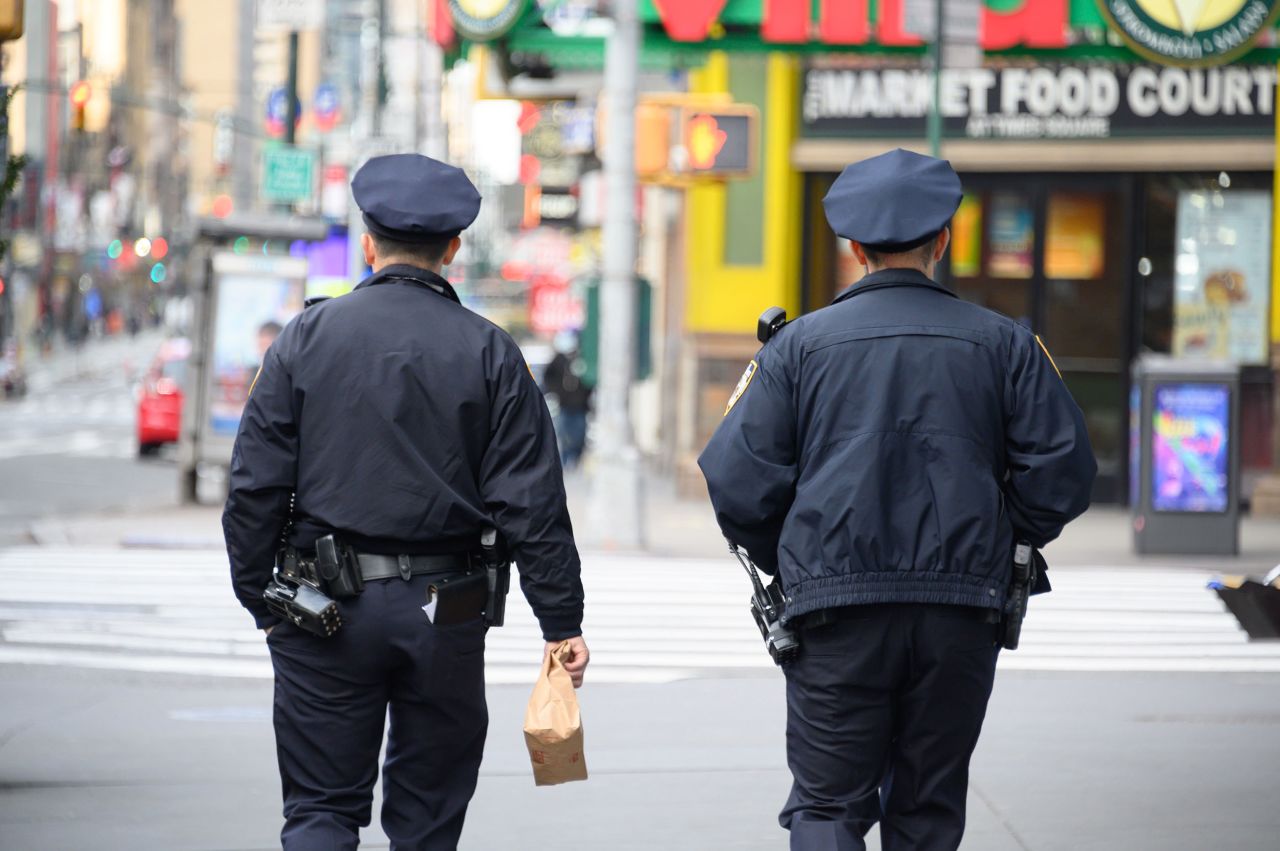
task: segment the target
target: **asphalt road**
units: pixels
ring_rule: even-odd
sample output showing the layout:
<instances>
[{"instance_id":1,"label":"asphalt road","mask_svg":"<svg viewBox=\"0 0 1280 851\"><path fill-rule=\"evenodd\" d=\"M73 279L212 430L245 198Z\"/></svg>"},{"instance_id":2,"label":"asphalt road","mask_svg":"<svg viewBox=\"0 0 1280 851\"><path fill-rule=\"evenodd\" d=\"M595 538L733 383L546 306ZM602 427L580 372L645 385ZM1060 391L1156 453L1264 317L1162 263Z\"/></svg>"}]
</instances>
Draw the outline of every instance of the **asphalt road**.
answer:
<instances>
[{"instance_id":1,"label":"asphalt road","mask_svg":"<svg viewBox=\"0 0 1280 851\"><path fill-rule=\"evenodd\" d=\"M0 400L0 545L26 541L30 527L45 518L120 510L141 510L176 504L178 492L177 475L170 453L149 459L137 458L134 387L138 376L148 365L163 337L155 331L132 337L88 342L80 350L64 350L44 358L28 357L29 393L21 399Z\"/></svg>"},{"instance_id":2,"label":"asphalt road","mask_svg":"<svg viewBox=\"0 0 1280 851\"><path fill-rule=\"evenodd\" d=\"M973 766L966 848L988 851L1203 851L1260 851L1274 848L1280 820L1272 789L1280 756L1280 677L1273 675L1007 673L1001 673ZM254 851L278 846L279 794L269 719L271 688L268 683L167 678L58 668L0 666L0 848L30 851L76 848ZM581 693L590 780L561 787L534 788L520 731L527 687L490 686L490 738L478 788L463 836L463 849L691 849L781 849L787 840L774 819L789 786L783 751L784 696L779 675L767 670L759 675L695 679L659 685L588 685ZM365 831L365 848L387 847L377 826Z\"/></svg>"}]
</instances>

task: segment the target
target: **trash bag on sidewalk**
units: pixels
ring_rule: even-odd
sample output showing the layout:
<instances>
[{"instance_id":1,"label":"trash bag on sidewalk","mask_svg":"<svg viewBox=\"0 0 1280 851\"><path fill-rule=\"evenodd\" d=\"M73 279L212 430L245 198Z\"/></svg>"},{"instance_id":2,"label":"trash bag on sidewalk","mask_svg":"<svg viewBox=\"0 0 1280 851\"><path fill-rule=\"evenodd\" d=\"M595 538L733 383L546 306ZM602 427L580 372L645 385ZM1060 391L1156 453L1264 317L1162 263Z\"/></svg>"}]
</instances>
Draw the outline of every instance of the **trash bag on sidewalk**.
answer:
<instances>
[{"instance_id":1,"label":"trash bag on sidewalk","mask_svg":"<svg viewBox=\"0 0 1280 851\"><path fill-rule=\"evenodd\" d=\"M524 725L524 732L537 787L588 779L583 750L583 735L579 706L570 675L563 666L563 661L569 650L568 642L562 642L546 656L528 704Z\"/></svg>"}]
</instances>

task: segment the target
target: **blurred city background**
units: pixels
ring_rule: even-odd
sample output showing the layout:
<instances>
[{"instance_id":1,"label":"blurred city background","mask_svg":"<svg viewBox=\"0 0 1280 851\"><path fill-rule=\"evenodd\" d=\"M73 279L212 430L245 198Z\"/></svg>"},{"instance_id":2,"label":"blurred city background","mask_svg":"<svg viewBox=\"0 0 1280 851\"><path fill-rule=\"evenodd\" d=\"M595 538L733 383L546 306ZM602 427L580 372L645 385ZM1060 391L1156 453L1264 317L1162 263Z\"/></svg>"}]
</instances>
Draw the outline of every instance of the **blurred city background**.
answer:
<instances>
[{"instance_id":1,"label":"blurred city background","mask_svg":"<svg viewBox=\"0 0 1280 851\"><path fill-rule=\"evenodd\" d=\"M695 460L756 348L756 317L773 304L794 316L823 307L863 273L826 224L820 200L845 165L898 146L949 158L966 187L940 278L960 296L1022 321L1042 337L1085 415L1100 467L1092 509L1047 551L1056 593L1034 600L1022 649L1005 654L971 788L969 847L987 849L1273 849L1280 824L1272 799L1280 748L1280 590L1268 572L1280 562L1280 241L1277 236L1277 3L1266 0L49 0L0 0L0 744L0 848L271 848L279 809L270 733L270 666L261 639L231 596L218 520L232 438L261 354L308 297L341 295L365 276L350 178L369 156L414 150L465 167L485 200L450 276L464 302L516 337L556 419L588 594L586 633L595 654L583 698L592 782L534 793L517 729L541 645L523 602L489 641L491 737L465 848L778 848L786 841L773 818L786 792L782 686L745 611L748 588L715 527Z\"/></svg>"}]
</instances>

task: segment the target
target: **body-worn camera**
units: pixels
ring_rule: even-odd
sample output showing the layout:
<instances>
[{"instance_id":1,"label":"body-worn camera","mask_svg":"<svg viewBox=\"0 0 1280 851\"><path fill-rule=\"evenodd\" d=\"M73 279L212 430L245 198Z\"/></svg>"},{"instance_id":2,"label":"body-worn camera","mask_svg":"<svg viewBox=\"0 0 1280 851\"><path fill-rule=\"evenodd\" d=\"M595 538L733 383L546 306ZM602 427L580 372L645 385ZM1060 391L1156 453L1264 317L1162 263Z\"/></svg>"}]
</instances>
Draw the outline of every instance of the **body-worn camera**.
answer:
<instances>
[{"instance_id":1,"label":"body-worn camera","mask_svg":"<svg viewBox=\"0 0 1280 851\"><path fill-rule=\"evenodd\" d=\"M269 610L276 616L320 637L330 637L339 629L342 623L340 614L334 601L312 585L295 577L286 575L277 571L262 596Z\"/></svg>"},{"instance_id":2,"label":"body-worn camera","mask_svg":"<svg viewBox=\"0 0 1280 851\"><path fill-rule=\"evenodd\" d=\"M1034 549L1028 542L1018 541L1014 549L1012 578L1003 613L1001 624L1001 647L1014 651L1019 645L1021 629L1025 616L1031 591L1036 582Z\"/></svg>"},{"instance_id":3,"label":"body-worn camera","mask_svg":"<svg viewBox=\"0 0 1280 851\"><path fill-rule=\"evenodd\" d=\"M753 562L735 543L729 542L730 551L744 568L752 582L753 592L750 607L752 615L760 631L766 647L775 664L782 665L797 658L800 648L799 636L781 623L785 609L785 596L776 578L767 586L763 585Z\"/></svg>"}]
</instances>

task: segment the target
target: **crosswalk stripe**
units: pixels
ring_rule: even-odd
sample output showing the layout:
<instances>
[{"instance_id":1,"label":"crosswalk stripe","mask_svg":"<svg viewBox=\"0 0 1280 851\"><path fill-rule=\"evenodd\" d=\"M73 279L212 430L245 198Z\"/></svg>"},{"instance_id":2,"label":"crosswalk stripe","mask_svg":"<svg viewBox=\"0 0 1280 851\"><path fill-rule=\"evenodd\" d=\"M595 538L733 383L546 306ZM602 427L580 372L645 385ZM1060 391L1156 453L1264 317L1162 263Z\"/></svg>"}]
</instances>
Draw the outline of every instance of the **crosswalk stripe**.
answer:
<instances>
[{"instance_id":1,"label":"crosswalk stripe","mask_svg":"<svg viewBox=\"0 0 1280 851\"><path fill-rule=\"evenodd\" d=\"M41 664L216 677L271 677L265 642L232 596L225 553L211 550L131 550L61 547L20 547L0 551L0 664ZM1198 571L1097 566L1054 569L1055 593L1034 599L1020 650L1001 654L1000 666L1007 670L1280 672L1280 643L1251 643L1205 584L1209 575ZM747 580L730 560L662 559L591 553L583 560L588 613L583 627L593 650L593 682L660 682L734 672L772 673L773 669L747 611ZM508 606L508 626L488 634L485 677L492 683L530 683L543 645L534 617L520 594L514 593Z\"/></svg>"}]
</instances>

